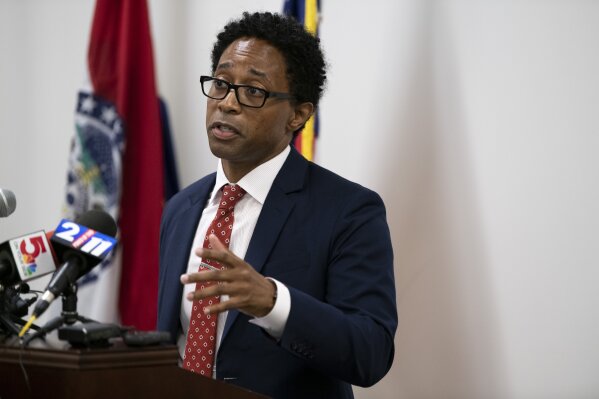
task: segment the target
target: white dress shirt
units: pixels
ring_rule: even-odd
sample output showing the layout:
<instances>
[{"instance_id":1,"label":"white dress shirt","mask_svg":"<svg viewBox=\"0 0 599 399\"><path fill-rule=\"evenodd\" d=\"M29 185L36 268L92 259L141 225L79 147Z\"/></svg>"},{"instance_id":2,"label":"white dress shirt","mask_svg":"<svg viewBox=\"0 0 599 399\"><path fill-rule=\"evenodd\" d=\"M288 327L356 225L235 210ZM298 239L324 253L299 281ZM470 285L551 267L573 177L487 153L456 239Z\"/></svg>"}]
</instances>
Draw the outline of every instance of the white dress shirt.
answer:
<instances>
[{"instance_id":1,"label":"white dress shirt","mask_svg":"<svg viewBox=\"0 0 599 399\"><path fill-rule=\"evenodd\" d=\"M247 192L237 203L234 210L234 220L229 249L237 256L243 259L245 255L264 202L276 176L282 167L291 149L287 146L280 154L255 168L236 183ZM189 256L187 274L198 272L201 258L195 255L195 250L203 246L204 236L216 213L222 193L222 186L229 183L224 173L221 160L219 160L217 170L215 186L205 207L199 222ZM277 340L281 337L290 312L290 295L287 287L275 279L271 279L277 286L277 298L274 306L270 313L263 317L251 319L250 322L261 327ZM186 299L187 294L194 291L196 283L184 285L180 315L182 330L178 338L178 347L181 359L183 359L192 307L192 302ZM226 319L228 312L223 312L218 315L215 363L222 336ZM220 301L228 301L228 295L221 295ZM215 376L217 369L215 364L213 370Z\"/></svg>"}]
</instances>

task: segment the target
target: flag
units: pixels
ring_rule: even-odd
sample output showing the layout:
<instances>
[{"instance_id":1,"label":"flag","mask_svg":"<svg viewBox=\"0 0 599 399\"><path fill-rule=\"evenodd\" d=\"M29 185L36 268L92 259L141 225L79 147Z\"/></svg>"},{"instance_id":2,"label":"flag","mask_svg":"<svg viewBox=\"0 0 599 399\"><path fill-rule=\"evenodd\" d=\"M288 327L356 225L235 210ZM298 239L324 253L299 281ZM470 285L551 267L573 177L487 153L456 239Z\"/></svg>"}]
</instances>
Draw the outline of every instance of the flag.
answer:
<instances>
[{"instance_id":1,"label":"flag","mask_svg":"<svg viewBox=\"0 0 599 399\"><path fill-rule=\"evenodd\" d=\"M119 228L119 248L109 261L105 262L80 280L79 301L79 314L105 322L115 321L144 330L155 329L158 277L158 248L160 219L165 196L165 171L176 176L172 154L165 154L164 148L172 152L170 136L165 140L162 134L169 134L165 106L163 119L155 83L153 55L146 0L97 0L91 32L88 54L88 67L90 87L80 93L76 114L76 133L71 149L67 186L67 215L74 217L89 209L98 208L106 210L117 220ZM179 190L176 182L168 186L170 191Z\"/></svg>"},{"instance_id":2,"label":"flag","mask_svg":"<svg viewBox=\"0 0 599 399\"><path fill-rule=\"evenodd\" d=\"M82 214L91 209L98 209L106 211L116 220L118 220L122 180L122 162L124 147L123 121L118 115L113 104L95 95L88 90L79 91L75 117L75 134L72 140L68 165L65 208L63 212L66 219L75 220ZM81 278L78 283L78 313L98 321L115 323L119 321L117 309L118 303L118 289L120 278L120 247L116 247L102 263ZM59 310L55 307L49 313L58 314Z\"/></svg>"},{"instance_id":3,"label":"flag","mask_svg":"<svg viewBox=\"0 0 599 399\"><path fill-rule=\"evenodd\" d=\"M305 29L312 34L318 36L318 30L320 3L320 0L285 0L283 7L284 14L291 16L304 25ZM307 122L305 126L294 140L294 146L304 157L311 161L314 159L316 140L318 136L318 113L315 113Z\"/></svg>"}]
</instances>

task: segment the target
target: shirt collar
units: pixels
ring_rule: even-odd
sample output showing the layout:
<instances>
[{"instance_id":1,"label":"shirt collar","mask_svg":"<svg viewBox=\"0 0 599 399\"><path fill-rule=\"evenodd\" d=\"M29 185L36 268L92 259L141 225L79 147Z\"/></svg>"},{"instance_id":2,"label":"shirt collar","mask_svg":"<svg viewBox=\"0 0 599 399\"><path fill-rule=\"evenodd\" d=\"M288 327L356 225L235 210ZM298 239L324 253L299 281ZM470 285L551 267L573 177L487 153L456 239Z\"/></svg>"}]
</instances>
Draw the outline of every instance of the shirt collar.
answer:
<instances>
[{"instance_id":1,"label":"shirt collar","mask_svg":"<svg viewBox=\"0 0 599 399\"><path fill-rule=\"evenodd\" d=\"M278 155L256 167L236 183L241 186L244 190L262 205L263 205L267 195L277 175L282 167L290 152L290 147L286 146L284 150ZM222 160L219 158L217 169L216 182L210 198L210 202L218 201L220 197L216 198L219 191L225 184L230 184L225 175L222 165Z\"/></svg>"}]
</instances>

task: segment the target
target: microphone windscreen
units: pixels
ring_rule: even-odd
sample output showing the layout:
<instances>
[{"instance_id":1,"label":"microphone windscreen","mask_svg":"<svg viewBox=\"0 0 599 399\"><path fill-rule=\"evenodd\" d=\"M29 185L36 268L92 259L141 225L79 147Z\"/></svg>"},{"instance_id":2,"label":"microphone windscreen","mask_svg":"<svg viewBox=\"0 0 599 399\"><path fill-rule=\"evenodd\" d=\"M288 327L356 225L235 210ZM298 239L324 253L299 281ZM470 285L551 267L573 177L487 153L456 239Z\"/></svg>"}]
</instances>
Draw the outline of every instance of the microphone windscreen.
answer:
<instances>
[{"instance_id":1,"label":"microphone windscreen","mask_svg":"<svg viewBox=\"0 0 599 399\"><path fill-rule=\"evenodd\" d=\"M113 218L107 213L103 211L97 210L91 210L84 213L77 218L76 223L97 231L101 233L111 237L115 237L117 232L117 226Z\"/></svg>"},{"instance_id":2,"label":"microphone windscreen","mask_svg":"<svg viewBox=\"0 0 599 399\"><path fill-rule=\"evenodd\" d=\"M9 190L0 188L0 217L6 217L13 213L16 208L16 200L15 196L13 192Z\"/></svg>"}]
</instances>

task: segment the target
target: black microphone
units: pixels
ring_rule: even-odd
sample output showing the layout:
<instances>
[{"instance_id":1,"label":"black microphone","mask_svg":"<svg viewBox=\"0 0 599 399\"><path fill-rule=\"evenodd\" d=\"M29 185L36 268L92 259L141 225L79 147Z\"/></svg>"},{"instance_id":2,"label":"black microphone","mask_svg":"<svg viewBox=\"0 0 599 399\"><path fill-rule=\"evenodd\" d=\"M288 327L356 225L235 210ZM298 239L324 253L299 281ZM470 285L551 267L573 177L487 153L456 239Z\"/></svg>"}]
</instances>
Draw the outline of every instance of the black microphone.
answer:
<instances>
[{"instance_id":1,"label":"black microphone","mask_svg":"<svg viewBox=\"0 0 599 399\"><path fill-rule=\"evenodd\" d=\"M34 307L33 316L38 317L49 307L50 303L68 287L76 282L78 278L89 272L93 267L100 263L115 246L117 227L115 222L109 214L102 211L93 210L85 213L78 218L76 223L66 220L62 220L51 239L52 244L58 260L62 264L54 274L45 291Z\"/></svg>"},{"instance_id":2,"label":"black microphone","mask_svg":"<svg viewBox=\"0 0 599 399\"><path fill-rule=\"evenodd\" d=\"M15 196L13 192L9 190L0 188L0 217L6 217L13 213L16 208L16 200Z\"/></svg>"},{"instance_id":3,"label":"black microphone","mask_svg":"<svg viewBox=\"0 0 599 399\"><path fill-rule=\"evenodd\" d=\"M30 293L30 289L27 283L23 283L15 287L6 287L4 293L5 298L4 309L9 315L13 315L19 318L26 316L28 312L29 307L35 302L37 298L35 297L24 299L19 294L25 294Z\"/></svg>"},{"instance_id":4,"label":"black microphone","mask_svg":"<svg viewBox=\"0 0 599 399\"><path fill-rule=\"evenodd\" d=\"M52 246L50 245L49 238L53 233L46 233L42 230L8 240L0 244L0 285L7 287L38 278L55 271L56 267Z\"/></svg>"}]
</instances>

